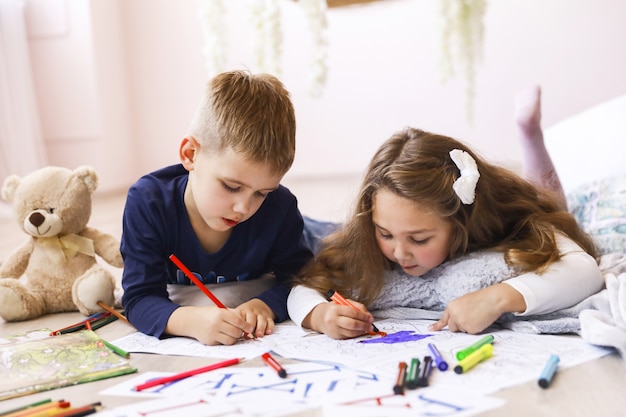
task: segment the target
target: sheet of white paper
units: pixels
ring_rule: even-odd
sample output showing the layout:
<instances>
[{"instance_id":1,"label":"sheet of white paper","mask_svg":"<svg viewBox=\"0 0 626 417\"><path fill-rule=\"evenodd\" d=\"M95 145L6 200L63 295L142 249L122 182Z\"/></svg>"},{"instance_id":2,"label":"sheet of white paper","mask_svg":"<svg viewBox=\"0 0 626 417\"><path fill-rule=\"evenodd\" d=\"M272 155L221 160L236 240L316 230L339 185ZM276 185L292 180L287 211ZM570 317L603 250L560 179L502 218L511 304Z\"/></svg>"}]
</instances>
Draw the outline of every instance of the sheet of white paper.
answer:
<instances>
[{"instance_id":1,"label":"sheet of white paper","mask_svg":"<svg viewBox=\"0 0 626 417\"><path fill-rule=\"evenodd\" d=\"M399 360L408 362L415 357L421 360L430 353L427 347L428 342L435 344L451 368L445 372L434 370L431 376L431 385L455 388L476 387L481 393L489 393L538 378L550 354L558 354L561 360L558 367L565 368L609 354L611 350L590 345L577 336L566 336L525 334L508 330L491 330L487 332L495 337L493 357L481 363L462 375L457 374L452 370L457 363L455 356L456 352L472 344L483 336L445 331L435 332L428 331L429 320L387 320L377 321L377 326L388 334L386 338L368 337L346 340L335 340L321 334L308 334L292 324L277 325L275 334L255 340L242 341L232 346L206 346L192 339L176 337L162 340L139 333L135 333L112 342L126 351L222 358L239 357L254 358L269 350L288 358L337 364L360 371L368 371L379 376L392 379L396 377ZM401 342L393 338L405 331L404 337L424 337L419 340Z\"/></svg>"},{"instance_id":2,"label":"sheet of white paper","mask_svg":"<svg viewBox=\"0 0 626 417\"><path fill-rule=\"evenodd\" d=\"M284 341L297 339L307 334L299 327L291 322L275 326L274 334L251 340L242 339L232 346L207 346L194 339L183 337L172 337L160 339L140 332L136 332L110 342L116 346L130 353L150 353L167 355L218 358L230 358L237 357L247 359L255 358L268 351L273 344L280 344Z\"/></svg>"},{"instance_id":3,"label":"sheet of white paper","mask_svg":"<svg viewBox=\"0 0 626 417\"><path fill-rule=\"evenodd\" d=\"M494 335L493 356L461 375L454 373L453 368L457 363L456 352L472 344L484 336L445 331L433 332L428 331L429 320L382 320L376 323L380 330L388 333L388 338L401 331L409 331L417 335L429 335L424 339L400 343L365 343L361 342L372 338L362 338L347 340L335 340L323 335L311 335L273 345L272 350L285 357L294 359L331 361L354 369L367 370L381 376L393 377L397 376L399 360L409 363L412 358L422 359L427 355L433 356L427 347L428 343L434 343L449 365L449 370L443 372L434 368L430 380L432 386L441 386L463 389L469 386L474 387L482 393L489 393L538 378L550 354L558 354L561 360L559 366L563 368L579 364L609 354L611 350L590 345L577 336L524 334L507 330L494 330L486 333Z\"/></svg>"},{"instance_id":4,"label":"sheet of white paper","mask_svg":"<svg viewBox=\"0 0 626 417\"><path fill-rule=\"evenodd\" d=\"M370 416L377 415L432 415L434 411L450 416L469 416L502 405L504 400L489 398L478 393L458 392L442 388L423 388L413 391L406 391L404 396L393 395L393 378L365 372L358 372L339 366L311 362L306 363L290 363L283 365L287 372L287 378L280 378L275 371L267 367L230 367L195 376L159 387L140 392L134 391L134 387L162 374L152 372L143 374L99 393L103 395L136 396L147 398L158 397L172 401L148 402L136 407L119 407L112 416L127 416L144 415L149 410L149 415L160 417L160 410L167 414L170 410L176 410L183 415L188 409L181 409L181 404L198 412L207 403L219 405L219 409L228 410L231 416L277 416L314 410L333 416L342 414Z\"/></svg>"}]
</instances>

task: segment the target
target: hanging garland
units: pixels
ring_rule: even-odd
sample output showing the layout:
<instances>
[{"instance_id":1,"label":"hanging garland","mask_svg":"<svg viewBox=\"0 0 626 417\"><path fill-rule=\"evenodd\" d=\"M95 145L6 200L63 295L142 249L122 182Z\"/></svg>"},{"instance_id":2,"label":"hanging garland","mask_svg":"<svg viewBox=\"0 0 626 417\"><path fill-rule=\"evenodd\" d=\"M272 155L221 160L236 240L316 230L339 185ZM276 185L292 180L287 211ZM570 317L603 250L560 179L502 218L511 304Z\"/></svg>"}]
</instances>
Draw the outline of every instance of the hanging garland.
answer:
<instances>
[{"instance_id":1,"label":"hanging garland","mask_svg":"<svg viewBox=\"0 0 626 417\"><path fill-rule=\"evenodd\" d=\"M440 0L439 19L439 70L442 82L446 82L456 74L457 66L464 75L466 84L466 114L469 120L473 120L473 102L475 94L475 69L482 59L482 53L484 26L483 20L487 6L487 0Z\"/></svg>"},{"instance_id":2,"label":"hanging garland","mask_svg":"<svg viewBox=\"0 0 626 417\"><path fill-rule=\"evenodd\" d=\"M282 55L283 34L281 22L281 10L279 0L247 0L251 30L251 46L256 66L260 72L265 72L280 76L280 62ZM309 91L312 96L319 96L323 91L326 82L327 70L327 48L328 44L326 36L327 24L326 16L327 6L326 0L298 0L305 14L311 35L312 45L309 79ZM203 28L204 46L203 51L209 76L213 76L223 70L225 57L224 48L226 41L223 37L225 30L223 23L224 8L221 0L202 0L200 4L199 17Z\"/></svg>"},{"instance_id":3,"label":"hanging garland","mask_svg":"<svg viewBox=\"0 0 626 417\"><path fill-rule=\"evenodd\" d=\"M439 0L439 9L437 14L439 35L439 53L438 66L442 82L446 82L459 71L463 73L466 84L466 113L469 120L473 120L473 102L475 94L475 69L482 59L482 50L484 26L483 20L487 6L487 0ZM251 27L251 45L256 65L259 71L280 75L283 37L281 18L280 0L247 0ZM321 95L327 80L327 66L328 48L326 15L328 6L326 0L297 0L306 15L312 42L309 78L309 93L315 97ZM201 0L199 17L202 23L205 44L203 50L209 75L212 76L222 71L225 57L224 20L224 0ZM351 0L345 4L373 1L357 1Z\"/></svg>"}]
</instances>

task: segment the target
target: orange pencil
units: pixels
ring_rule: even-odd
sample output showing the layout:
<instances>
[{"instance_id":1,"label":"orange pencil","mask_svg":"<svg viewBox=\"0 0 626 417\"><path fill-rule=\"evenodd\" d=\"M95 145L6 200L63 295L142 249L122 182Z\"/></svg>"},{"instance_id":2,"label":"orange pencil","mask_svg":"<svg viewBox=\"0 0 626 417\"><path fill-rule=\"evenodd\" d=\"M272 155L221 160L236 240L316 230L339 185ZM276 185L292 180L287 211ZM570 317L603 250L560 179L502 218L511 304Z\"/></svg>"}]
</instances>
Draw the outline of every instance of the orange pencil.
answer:
<instances>
[{"instance_id":1,"label":"orange pencil","mask_svg":"<svg viewBox=\"0 0 626 417\"><path fill-rule=\"evenodd\" d=\"M127 318L122 314L117 311L113 308L107 305L101 301L98 301L97 304L102 308L116 317L121 320L127 323L128 324L130 324Z\"/></svg>"},{"instance_id":2,"label":"orange pencil","mask_svg":"<svg viewBox=\"0 0 626 417\"><path fill-rule=\"evenodd\" d=\"M25 417L34 416L43 413L50 412L54 410L68 409L70 407L70 403L63 400L53 402L44 404L28 408L24 410L13 413L6 415L9 417Z\"/></svg>"}]
</instances>

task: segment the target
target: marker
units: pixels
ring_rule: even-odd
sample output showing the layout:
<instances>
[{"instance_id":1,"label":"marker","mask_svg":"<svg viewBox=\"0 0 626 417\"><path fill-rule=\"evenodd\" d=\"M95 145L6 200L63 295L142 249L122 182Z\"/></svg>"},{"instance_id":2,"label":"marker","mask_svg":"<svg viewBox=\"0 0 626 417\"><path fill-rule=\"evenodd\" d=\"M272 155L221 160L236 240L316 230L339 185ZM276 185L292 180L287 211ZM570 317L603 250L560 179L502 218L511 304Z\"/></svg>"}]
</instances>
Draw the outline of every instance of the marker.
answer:
<instances>
[{"instance_id":1,"label":"marker","mask_svg":"<svg viewBox=\"0 0 626 417\"><path fill-rule=\"evenodd\" d=\"M327 292L327 296L338 304L351 307L356 310L358 310L358 309L340 294L334 290L333 291L332 289ZM383 334L385 332L380 332L378 328L372 323L372 327L374 331L374 332Z\"/></svg>"},{"instance_id":2,"label":"marker","mask_svg":"<svg viewBox=\"0 0 626 417\"><path fill-rule=\"evenodd\" d=\"M398 368L398 374L396 383L393 388L393 390L394 394L399 395L403 395L404 393L404 388L405 384L406 374L407 363L403 361L399 363Z\"/></svg>"},{"instance_id":3,"label":"marker","mask_svg":"<svg viewBox=\"0 0 626 417\"><path fill-rule=\"evenodd\" d=\"M456 355L457 360L461 361L466 357L473 352L477 350L484 345L493 343L494 339L494 335L486 335L473 344L457 352Z\"/></svg>"},{"instance_id":4,"label":"marker","mask_svg":"<svg viewBox=\"0 0 626 417\"><path fill-rule=\"evenodd\" d=\"M429 349L433 355L435 363L437 367L440 371L446 371L448 368L448 363L444 360L437 347L432 343L428 343L428 347Z\"/></svg>"},{"instance_id":5,"label":"marker","mask_svg":"<svg viewBox=\"0 0 626 417\"><path fill-rule=\"evenodd\" d=\"M420 360L417 358L413 358L410 363L408 373L407 371L405 387L411 390L418 388L418 375L420 367Z\"/></svg>"},{"instance_id":6,"label":"marker","mask_svg":"<svg viewBox=\"0 0 626 417\"><path fill-rule=\"evenodd\" d=\"M542 388L548 388L556 372L560 359L556 354L551 354L548 360L543 369L538 381L538 385Z\"/></svg>"},{"instance_id":7,"label":"marker","mask_svg":"<svg viewBox=\"0 0 626 417\"><path fill-rule=\"evenodd\" d=\"M486 359L492 356L493 352L493 344L487 343L482 346L463 359L458 364L454 369L455 373L460 374L468 371L476 365Z\"/></svg>"},{"instance_id":8,"label":"marker","mask_svg":"<svg viewBox=\"0 0 626 417\"><path fill-rule=\"evenodd\" d=\"M425 356L424 359L423 363L423 367L421 371L420 376L418 380L418 385L422 387L427 387L429 384L429 379L432 369L432 357L430 356Z\"/></svg>"},{"instance_id":9,"label":"marker","mask_svg":"<svg viewBox=\"0 0 626 417\"><path fill-rule=\"evenodd\" d=\"M225 367L237 364L241 361L238 357L209 365L204 367L195 369L166 377L158 378L148 381L135 387L135 391L141 391L155 386L162 385L167 383L176 381L202 373Z\"/></svg>"},{"instance_id":10,"label":"marker","mask_svg":"<svg viewBox=\"0 0 626 417\"><path fill-rule=\"evenodd\" d=\"M283 378L287 378L287 373L285 369L271 356L269 352L265 352L267 353L262 354L262 357L263 361L276 371L279 377Z\"/></svg>"}]
</instances>

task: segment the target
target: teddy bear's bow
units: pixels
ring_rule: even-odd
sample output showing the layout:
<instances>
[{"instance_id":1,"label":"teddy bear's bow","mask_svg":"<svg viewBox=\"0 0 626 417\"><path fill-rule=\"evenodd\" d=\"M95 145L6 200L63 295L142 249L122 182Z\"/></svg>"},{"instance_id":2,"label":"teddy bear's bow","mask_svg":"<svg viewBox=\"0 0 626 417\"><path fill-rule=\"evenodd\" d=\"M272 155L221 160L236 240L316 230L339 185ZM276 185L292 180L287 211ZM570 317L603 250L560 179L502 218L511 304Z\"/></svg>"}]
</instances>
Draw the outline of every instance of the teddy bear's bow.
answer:
<instances>
[{"instance_id":1,"label":"teddy bear's bow","mask_svg":"<svg viewBox=\"0 0 626 417\"><path fill-rule=\"evenodd\" d=\"M68 257L70 258L74 256L78 253L82 253L89 256L95 256L95 252L93 242L92 240L75 234L69 234L59 237L58 236L52 237L39 238L38 242L45 248L48 255L52 261L58 264L64 262Z\"/></svg>"}]
</instances>

